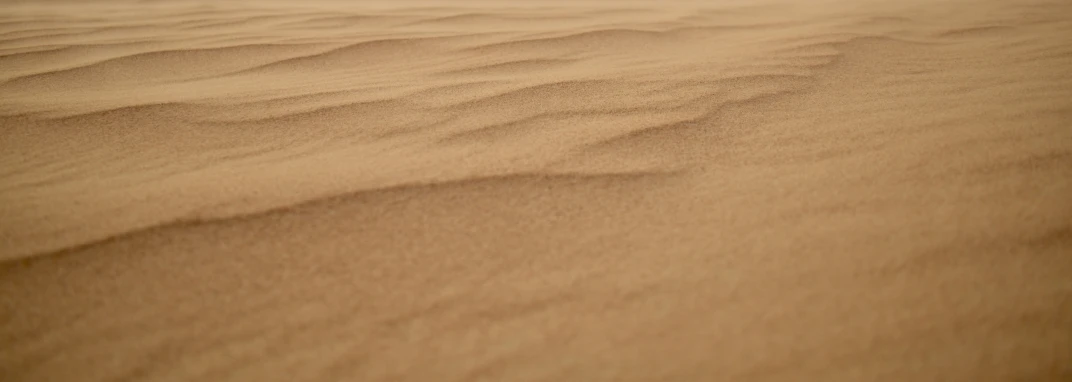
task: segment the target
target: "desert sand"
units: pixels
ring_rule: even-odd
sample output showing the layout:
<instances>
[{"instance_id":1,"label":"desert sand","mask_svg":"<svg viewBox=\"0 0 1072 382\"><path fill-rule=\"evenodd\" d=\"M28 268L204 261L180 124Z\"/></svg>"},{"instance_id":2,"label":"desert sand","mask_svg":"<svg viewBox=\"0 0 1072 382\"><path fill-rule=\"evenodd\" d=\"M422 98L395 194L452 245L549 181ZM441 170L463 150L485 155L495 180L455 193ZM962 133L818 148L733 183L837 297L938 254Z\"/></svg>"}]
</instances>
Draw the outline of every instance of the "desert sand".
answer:
<instances>
[{"instance_id":1,"label":"desert sand","mask_svg":"<svg viewBox=\"0 0 1072 382\"><path fill-rule=\"evenodd\" d=\"M9 1L0 1L0 380L11 381L1072 381L1072 1L1038 0L387 1Z\"/></svg>"}]
</instances>

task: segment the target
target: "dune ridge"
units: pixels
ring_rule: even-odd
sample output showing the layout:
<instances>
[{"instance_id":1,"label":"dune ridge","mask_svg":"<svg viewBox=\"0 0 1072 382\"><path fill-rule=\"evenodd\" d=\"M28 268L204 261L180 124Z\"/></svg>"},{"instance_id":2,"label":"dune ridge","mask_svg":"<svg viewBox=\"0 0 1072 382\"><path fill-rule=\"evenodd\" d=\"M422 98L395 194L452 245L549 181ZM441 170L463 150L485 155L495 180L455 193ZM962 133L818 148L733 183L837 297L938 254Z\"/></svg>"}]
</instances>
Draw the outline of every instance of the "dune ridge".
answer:
<instances>
[{"instance_id":1,"label":"dune ridge","mask_svg":"<svg viewBox=\"0 0 1072 382\"><path fill-rule=\"evenodd\" d=\"M760 1L458 1L344 2L95 0L86 2L0 0L0 344L0 376L9 381L197 380L724 381L1058 381L1072 378L1072 198L1072 43L1072 4L1062 0Z\"/></svg>"}]
</instances>

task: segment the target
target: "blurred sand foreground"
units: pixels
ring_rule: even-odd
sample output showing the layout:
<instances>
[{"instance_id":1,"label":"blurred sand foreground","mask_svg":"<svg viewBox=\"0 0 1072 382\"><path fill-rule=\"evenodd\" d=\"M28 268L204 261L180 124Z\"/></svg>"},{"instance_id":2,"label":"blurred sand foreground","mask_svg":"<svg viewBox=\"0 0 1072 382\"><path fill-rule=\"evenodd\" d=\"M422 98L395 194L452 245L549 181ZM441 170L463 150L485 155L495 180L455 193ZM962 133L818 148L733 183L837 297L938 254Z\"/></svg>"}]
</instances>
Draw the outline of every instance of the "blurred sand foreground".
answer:
<instances>
[{"instance_id":1,"label":"blurred sand foreground","mask_svg":"<svg viewBox=\"0 0 1072 382\"><path fill-rule=\"evenodd\" d=\"M1066 0L566 1L107 1L6 1L0 4L0 380L19 381L1072 381L1072 2Z\"/></svg>"}]
</instances>

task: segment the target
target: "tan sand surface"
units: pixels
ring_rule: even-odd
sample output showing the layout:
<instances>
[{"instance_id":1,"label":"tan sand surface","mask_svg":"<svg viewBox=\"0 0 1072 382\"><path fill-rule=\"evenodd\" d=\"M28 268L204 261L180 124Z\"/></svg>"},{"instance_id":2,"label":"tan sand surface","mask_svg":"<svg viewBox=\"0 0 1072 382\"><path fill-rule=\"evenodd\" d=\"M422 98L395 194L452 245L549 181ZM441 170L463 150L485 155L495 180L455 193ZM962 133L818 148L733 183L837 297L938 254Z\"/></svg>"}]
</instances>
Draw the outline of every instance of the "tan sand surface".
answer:
<instances>
[{"instance_id":1,"label":"tan sand surface","mask_svg":"<svg viewBox=\"0 0 1072 382\"><path fill-rule=\"evenodd\" d=\"M1072 0L1032 0L390 1L0 0L0 381L1072 381Z\"/></svg>"}]
</instances>

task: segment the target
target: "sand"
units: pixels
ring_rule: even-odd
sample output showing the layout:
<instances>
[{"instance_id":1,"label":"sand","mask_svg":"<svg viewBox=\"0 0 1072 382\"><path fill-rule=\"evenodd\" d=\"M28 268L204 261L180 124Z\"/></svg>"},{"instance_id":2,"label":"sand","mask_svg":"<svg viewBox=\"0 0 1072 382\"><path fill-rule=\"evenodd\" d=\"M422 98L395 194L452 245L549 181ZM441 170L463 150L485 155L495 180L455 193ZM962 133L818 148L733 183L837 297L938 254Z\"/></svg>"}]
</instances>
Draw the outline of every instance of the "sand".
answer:
<instances>
[{"instance_id":1,"label":"sand","mask_svg":"<svg viewBox=\"0 0 1072 382\"><path fill-rule=\"evenodd\" d=\"M7 1L0 1L0 380L9 381L1072 381L1072 2L1063 0L457 1Z\"/></svg>"}]
</instances>

